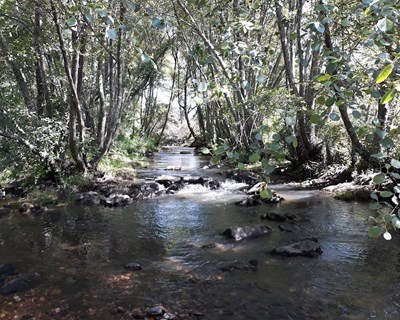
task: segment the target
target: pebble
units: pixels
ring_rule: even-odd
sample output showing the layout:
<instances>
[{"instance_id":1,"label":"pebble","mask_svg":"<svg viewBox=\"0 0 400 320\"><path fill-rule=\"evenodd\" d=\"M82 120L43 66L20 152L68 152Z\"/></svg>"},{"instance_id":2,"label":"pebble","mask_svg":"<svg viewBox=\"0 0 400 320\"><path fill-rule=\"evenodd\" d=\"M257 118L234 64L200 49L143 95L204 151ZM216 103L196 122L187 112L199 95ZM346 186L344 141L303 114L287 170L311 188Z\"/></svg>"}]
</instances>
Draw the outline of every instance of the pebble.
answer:
<instances>
[{"instance_id":1,"label":"pebble","mask_svg":"<svg viewBox=\"0 0 400 320\"><path fill-rule=\"evenodd\" d=\"M138 263L137 263L131 262L133 263L129 263L124 266L125 269L132 271L138 271L142 270L142 266Z\"/></svg>"}]
</instances>

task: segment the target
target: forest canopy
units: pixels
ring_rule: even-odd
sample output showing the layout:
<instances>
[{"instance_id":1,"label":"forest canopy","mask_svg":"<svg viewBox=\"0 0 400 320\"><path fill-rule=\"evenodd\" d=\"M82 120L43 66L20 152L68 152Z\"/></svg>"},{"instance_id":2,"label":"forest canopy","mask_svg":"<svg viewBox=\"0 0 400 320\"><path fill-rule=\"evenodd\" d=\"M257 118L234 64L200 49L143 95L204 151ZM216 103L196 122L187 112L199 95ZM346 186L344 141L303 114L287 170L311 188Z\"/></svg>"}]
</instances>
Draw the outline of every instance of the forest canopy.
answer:
<instances>
[{"instance_id":1,"label":"forest canopy","mask_svg":"<svg viewBox=\"0 0 400 320\"><path fill-rule=\"evenodd\" d=\"M83 173L96 171L102 159L117 147L138 151L132 141L151 139L153 144L158 145L168 141L171 130L175 127L176 140L184 141L190 139L195 146L214 146L213 161L227 159L242 168L245 163L260 163L268 175L277 163L288 162L300 168L312 160L324 166L339 164L359 170L378 168L384 174L373 181L378 184L389 178L398 184L399 154L399 56L400 52L399 17L400 4L396 1L374 0L353 1L333 0L306 1L302 0L250 0L217 1L195 0L143 1L2 0L0 4L0 145L0 170L9 169L19 172L34 172L37 177L57 178L74 170Z\"/></svg>"}]
</instances>

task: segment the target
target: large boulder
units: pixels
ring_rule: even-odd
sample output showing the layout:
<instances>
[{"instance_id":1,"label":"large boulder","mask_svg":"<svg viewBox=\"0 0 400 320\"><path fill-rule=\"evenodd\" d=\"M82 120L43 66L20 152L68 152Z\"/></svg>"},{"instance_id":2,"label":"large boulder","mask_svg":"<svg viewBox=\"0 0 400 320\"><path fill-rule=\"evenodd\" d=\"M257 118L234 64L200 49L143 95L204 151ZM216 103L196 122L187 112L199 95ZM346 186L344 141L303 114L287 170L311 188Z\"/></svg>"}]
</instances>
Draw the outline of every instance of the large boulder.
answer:
<instances>
[{"instance_id":1,"label":"large boulder","mask_svg":"<svg viewBox=\"0 0 400 320\"><path fill-rule=\"evenodd\" d=\"M220 181L217 179L210 179L206 181L205 181L203 185L211 190L216 190L220 188L221 186Z\"/></svg>"},{"instance_id":2,"label":"large boulder","mask_svg":"<svg viewBox=\"0 0 400 320\"><path fill-rule=\"evenodd\" d=\"M225 230L222 234L223 235L228 238L233 239L236 241L240 241L244 239L248 239L255 238L267 235L271 233L271 231L269 227L265 226L234 226Z\"/></svg>"},{"instance_id":3,"label":"large boulder","mask_svg":"<svg viewBox=\"0 0 400 320\"><path fill-rule=\"evenodd\" d=\"M114 193L116 194L111 194L111 195L103 200L103 204L108 207L118 207L125 206L131 203L132 203L132 198L125 194Z\"/></svg>"},{"instance_id":4,"label":"large boulder","mask_svg":"<svg viewBox=\"0 0 400 320\"><path fill-rule=\"evenodd\" d=\"M343 183L336 185L334 185L323 188L323 192L324 191L332 193L335 199L348 201L355 200L363 201L370 200L370 195L372 191L372 187L368 185L358 185L351 183Z\"/></svg>"},{"instance_id":5,"label":"large boulder","mask_svg":"<svg viewBox=\"0 0 400 320\"><path fill-rule=\"evenodd\" d=\"M97 192L93 191L87 191L89 192L84 192L76 194L75 197L75 202L82 205L99 205L104 200L104 196L103 196Z\"/></svg>"},{"instance_id":6,"label":"large boulder","mask_svg":"<svg viewBox=\"0 0 400 320\"><path fill-rule=\"evenodd\" d=\"M211 179L207 177L197 176L185 176L183 179L184 182L188 184L199 184L203 185L208 181Z\"/></svg>"},{"instance_id":7,"label":"large boulder","mask_svg":"<svg viewBox=\"0 0 400 320\"><path fill-rule=\"evenodd\" d=\"M161 176L160 176L155 179L155 182L162 185L166 188L167 188L172 185L172 184L177 183L183 180L183 177L168 175L163 175Z\"/></svg>"},{"instance_id":8,"label":"large boulder","mask_svg":"<svg viewBox=\"0 0 400 320\"><path fill-rule=\"evenodd\" d=\"M5 295L17 292L28 290L38 285L40 281L40 277L38 273L30 273L28 274L22 275L5 283L0 289L0 293L4 295Z\"/></svg>"},{"instance_id":9,"label":"large boulder","mask_svg":"<svg viewBox=\"0 0 400 320\"><path fill-rule=\"evenodd\" d=\"M287 245L276 248L271 251L271 254L273 254L290 257L293 256L299 256L314 257L319 255L323 252L317 238L313 238L311 239L307 239Z\"/></svg>"}]
</instances>

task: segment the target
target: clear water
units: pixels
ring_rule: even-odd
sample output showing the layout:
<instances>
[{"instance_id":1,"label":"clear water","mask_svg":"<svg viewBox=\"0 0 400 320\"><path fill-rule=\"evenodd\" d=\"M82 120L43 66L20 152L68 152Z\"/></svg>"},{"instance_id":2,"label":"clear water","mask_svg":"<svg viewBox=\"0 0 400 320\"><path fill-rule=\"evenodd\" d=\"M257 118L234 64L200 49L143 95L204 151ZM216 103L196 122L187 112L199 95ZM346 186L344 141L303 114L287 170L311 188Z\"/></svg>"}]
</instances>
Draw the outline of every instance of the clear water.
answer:
<instances>
[{"instance_id":1,"label":"clear water","mask_svg":"<svg viewBox=\"0 0 400 320\"><path fill-rule=\"evenodd\" d=\"M204 313L203 319L400 319L399 292L400 265L399 236L389 242L382 239L369 239L366 232L369 213L368 205L355 202L340 202L319 191L280 191L287 200L279 205L248 208L235 206L234 202L244 197L236 191L238 186L228 181L221 190L211 191L201 187L190 186L173 196L140 201L124 208L112 209L97 207L70 206L54 210L38 218L28 219L14 215L0 219L0 260L15 264L21 273L36 271L42 275L42 284L34 290L17 294L23 301L17 302L11 297L0 297L6 320L26 314L34 315L38 319L53 319L55 312L58 319L121 319L125 315L115 314L116 306L123 306L127 311L161 304L182 318L189 319L191 314ZM279 223L260 221L259 215L269 210L296 214L299 230L290 234L273 229L271 236L235 243L218 235L231 225L267 224L274 229ZM154 176L167 173L177 175L195 174L200 175L217 173L198 169L206 163L204 158L180 153L174 149L155 155L154 165L141 172L142 176ZM319 258L284 258L268 256L265 252L277 246L310 236L319 238L324 252ZM258 271L221 272L220 265L237 260L245 262L255 258L259 263ZM121 266L129 262L138 262L144 266L141 272L128 272ZM161 169L171 165L184 167L178 172L166 172ZM202 245L216 243L214 248L203 249ZM57 313L57 307L64 311Z\"/></svg>"}]
</instances>

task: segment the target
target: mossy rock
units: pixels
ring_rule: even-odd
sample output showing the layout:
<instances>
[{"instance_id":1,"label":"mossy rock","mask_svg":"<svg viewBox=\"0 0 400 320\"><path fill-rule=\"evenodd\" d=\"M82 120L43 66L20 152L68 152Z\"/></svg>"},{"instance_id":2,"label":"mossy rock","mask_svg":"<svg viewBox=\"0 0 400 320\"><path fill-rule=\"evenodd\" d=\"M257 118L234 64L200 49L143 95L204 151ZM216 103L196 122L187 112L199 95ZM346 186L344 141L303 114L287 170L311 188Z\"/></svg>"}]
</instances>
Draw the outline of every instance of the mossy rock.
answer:
<instances>
[{"instance_id":1,"label":"mossy rock","mask_svg":"<svg viewBox=\"0 0 400 320\"><path fill-rule=\"evenodd\" d=\"M370 199L370 190L362 188L353 188L355 189L351 189L335 190L333 193L333 197L338 200L350 201L355 200L360 200L365 201Z\"/></svg>"}]
</instances>

